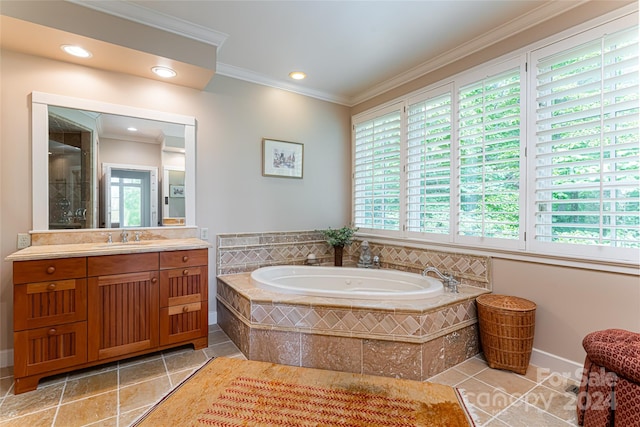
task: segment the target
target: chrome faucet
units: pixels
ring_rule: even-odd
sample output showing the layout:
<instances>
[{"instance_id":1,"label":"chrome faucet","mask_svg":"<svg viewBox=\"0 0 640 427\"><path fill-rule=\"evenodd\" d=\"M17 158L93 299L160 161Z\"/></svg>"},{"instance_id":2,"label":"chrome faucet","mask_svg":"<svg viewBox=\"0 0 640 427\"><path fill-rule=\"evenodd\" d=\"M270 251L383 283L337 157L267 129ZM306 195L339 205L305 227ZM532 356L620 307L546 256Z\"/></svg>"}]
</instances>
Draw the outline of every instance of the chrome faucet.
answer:
<instances>
[{"instance_id":1,"label":"chrome faucet","mask_svg":"<svg viewBox=\"0 0 640 427\"><path fill-rule=\"evenodd\" d=\"M128 233L126 231L122 231L121 235L122 239L122 243L127 243L128 241Z\"/></svg>"},{"instance_id":2,"label":"chrome faucet","mask_svg":"<svg viewBox=\"0 0 640 427\"><path fill-rule=\"evenodd\" d=\"M422 276L426 276L430 272L434 273L442 280L444 285L448 288L449 292L458 293L458 289L457 286L461 283L454 278L452 274L446 272L442 273L436 268L432 266L428 266L422 271Z\"/></svg>"},{"instance_id":3,"label":"chrome faucet","mask_svg":"<svg viewBox=\"0 0 640 427\"><path fill-rule=\"evenodd\" d=\"M381 268L380 259L380 257L378 256L374 256L373 259L373 264L372 268L377 269Z\"/></svg>"},{"instance_id":4,"label":"chrome faucet","mask_svg":"<svg viewBox=\"0 0 640 427\"><path fill-rule=\"evenodd\" d=\"M111 233L107 233L107 243L109 244L113 243L112 236L112 234Z\"/></svg>"},{"instance_id":5,"label":"chrome faucet","mask_svg":"<svg viewBox=\"0 0 640 427\"><path fill-rule=\"evenodd\" d=\"M134 234L134 241L136 242L140 242L141 231L140 233L140 231L136 231Z\"/></svg>"}]
</instances>

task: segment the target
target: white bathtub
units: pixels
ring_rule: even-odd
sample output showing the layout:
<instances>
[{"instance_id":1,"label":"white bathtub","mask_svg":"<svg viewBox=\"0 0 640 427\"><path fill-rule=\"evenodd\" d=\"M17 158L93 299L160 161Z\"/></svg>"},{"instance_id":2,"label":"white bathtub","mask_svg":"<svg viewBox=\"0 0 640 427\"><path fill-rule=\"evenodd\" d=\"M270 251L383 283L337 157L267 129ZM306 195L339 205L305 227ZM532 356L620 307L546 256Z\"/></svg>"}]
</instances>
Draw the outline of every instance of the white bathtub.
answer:
<instances>
[{"instance_id":1,"label":"white bathtub","mask_svg":"<svg viewBox=\"0 0 640 427\"><path fill-rule=\"evenodd\" d=\"M273 266L260 268L251 272L251 278L256 287L267 290L290 294L299 294L313 296L359 299L412 300L431 297L443 293L443 283L435 278L420 276L422 275L392 270L334 267L310 266Z\"/></svg>"}]
</instances>

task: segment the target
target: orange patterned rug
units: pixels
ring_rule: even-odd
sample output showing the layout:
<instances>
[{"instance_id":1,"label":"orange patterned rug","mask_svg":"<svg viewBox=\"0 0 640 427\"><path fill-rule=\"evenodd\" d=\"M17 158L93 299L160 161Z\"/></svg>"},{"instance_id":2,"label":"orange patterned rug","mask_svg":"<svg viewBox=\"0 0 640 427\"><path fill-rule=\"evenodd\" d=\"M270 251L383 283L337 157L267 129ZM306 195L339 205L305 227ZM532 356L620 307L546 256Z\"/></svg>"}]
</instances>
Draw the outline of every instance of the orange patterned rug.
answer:
<instances>
[{"instance_id":1,"label":"orange patterned rug","mask_svg":"<svg viewBox=\"0 0 640 427\"><path fill-rule=\"evenodd\" d=\"M210 361L192 375L133 425L138 426L349 426L357 427L416 426L474 426L473 422L458 391L452 387L431 383L297 367L261 362L224 358L218 358Z\"/></svg>"}]
</instances>

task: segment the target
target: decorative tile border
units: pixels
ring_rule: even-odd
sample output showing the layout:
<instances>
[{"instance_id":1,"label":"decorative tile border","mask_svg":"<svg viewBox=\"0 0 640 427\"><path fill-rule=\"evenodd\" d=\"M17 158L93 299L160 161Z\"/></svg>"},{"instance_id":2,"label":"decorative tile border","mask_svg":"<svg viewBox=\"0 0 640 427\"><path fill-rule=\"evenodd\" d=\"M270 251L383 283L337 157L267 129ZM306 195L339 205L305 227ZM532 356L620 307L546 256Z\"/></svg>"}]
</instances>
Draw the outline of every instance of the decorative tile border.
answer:
<instances>
[{"instance_id":1,"label":"decorative tile border","mask_svg":"<svg viewBox=\"0 0 640 427\"><path fill-rule=\"evenodd\" d=\"M309 253L315 254L320 264L332 265L333 259L333 248L328 245L319 231L297 231L287 232L222 234L217 236L217 275L225 275L251 271L264 266L304 264ZM418 248L403 245L369 242L372 255L380 257L383 268L419 273L427 266L434 266L440 270L452 273L462 284L491 290L491 258L489 257L452 252ZM344 261L345 265L357 263L360 251L361 241L357 239L353 244L345 249Z\"/></svg>"}]
</instances>

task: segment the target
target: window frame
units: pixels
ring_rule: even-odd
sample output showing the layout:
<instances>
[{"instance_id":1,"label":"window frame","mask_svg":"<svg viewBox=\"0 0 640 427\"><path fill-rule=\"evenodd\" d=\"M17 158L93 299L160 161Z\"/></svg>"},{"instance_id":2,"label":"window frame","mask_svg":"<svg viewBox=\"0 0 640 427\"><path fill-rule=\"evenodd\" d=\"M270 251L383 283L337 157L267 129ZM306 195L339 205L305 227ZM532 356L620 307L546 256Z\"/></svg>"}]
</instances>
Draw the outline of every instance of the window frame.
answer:
<instances>
[{"instance_id":1,"label":"window frame","mask_svg":"<svg viewBox=\"0 0 640 427\"><path fill-rule=\"evenodd\" d=\"M353 116L352 123L365 117L371 119L390 106L401 105L401 164L403 175L401 182L400 217L400 231L389 231L361 228L359 234L365 235L372 240L377 237L412 241L419 245L446 245L478 251L493 251L497 254L510 254L516 258L532 256L550 260L552 256L560 259L593 262L604 265L616 264L627 265L639 265L638 249L569 244L563 244L560 248L532 242L535 229L535 181L531 179L535 174L535 121L530 120L535 113L535 74L532 70L532 53L550 46L576 46L574 37L580 37L587 42L592 34L618 31L638 24L638 7L628 7L565 31L442 80L401 97ZM521 99L520 118L520 196L519 203L520 215L519 238L509 242L505 239L495 239L458 235L458 220L457 207L459 200L458 129L459 119L457 109L459 90L479 76L498 74L490 72L516 62L520 68L520 93ZM409 106L447 91L451 90L453 116L451 146L452 154L452 168L450 185L456 191L451 196L451 232L446 235L409 231L407 225L407 173L406 168L408 155L407 128L407 111ZM352 159L355 155L355 135L352 139ZM352 215L354 210L352 194Z\"/></svg>"}]
</instances>

